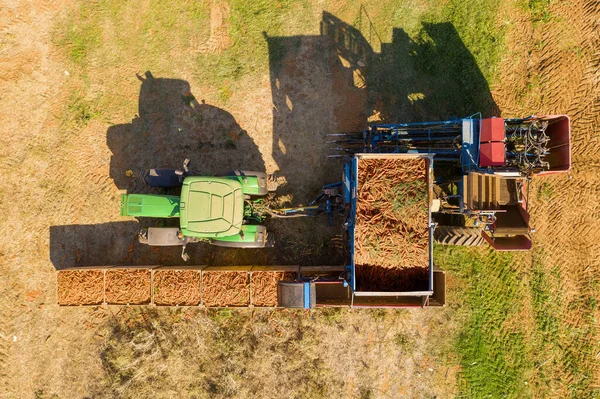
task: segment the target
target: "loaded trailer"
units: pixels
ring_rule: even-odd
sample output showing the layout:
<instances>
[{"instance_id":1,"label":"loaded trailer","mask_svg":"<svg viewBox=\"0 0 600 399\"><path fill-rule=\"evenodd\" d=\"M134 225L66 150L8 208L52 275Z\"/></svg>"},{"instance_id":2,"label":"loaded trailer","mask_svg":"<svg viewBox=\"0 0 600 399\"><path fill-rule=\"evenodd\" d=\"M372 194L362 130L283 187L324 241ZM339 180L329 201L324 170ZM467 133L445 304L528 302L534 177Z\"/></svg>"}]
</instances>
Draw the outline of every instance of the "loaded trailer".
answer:
<instances>
[{"instance_id":1,"label":"loaded trailer","mask_svg":"<svg viewBox=\"0 0 600 399\"><path fill-rule=\"evenodd\" d=\"M444 305L445 293L445 273L433 266L433 233L435 226L432 220L433 190L433 154L394 154L360 153L354 155L346 164L344 170L344 197L349 209L345 227L348 234L349 251L348 280L351 292L351 306L356 307L382 307Z\"/></svg>"}]
</instances>

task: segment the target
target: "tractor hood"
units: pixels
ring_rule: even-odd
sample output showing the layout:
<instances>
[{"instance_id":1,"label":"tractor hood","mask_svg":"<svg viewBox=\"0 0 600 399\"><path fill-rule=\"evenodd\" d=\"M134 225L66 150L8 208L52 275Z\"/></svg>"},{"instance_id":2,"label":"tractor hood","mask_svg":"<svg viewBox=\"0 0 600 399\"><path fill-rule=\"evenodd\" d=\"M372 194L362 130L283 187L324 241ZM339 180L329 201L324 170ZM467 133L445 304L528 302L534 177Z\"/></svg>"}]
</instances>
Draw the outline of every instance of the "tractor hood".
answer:
<instances>
[{"instance_id":1,"label":"tractor hood","mask_svg":"<svg viewBox=\"0 0 600 399\"><path fill-rule=\"evenodd\" d=\"M216 177L200 177L194 176L185 178L182 188L180 204L180 225L183 235L188 236L206 238L213 238L230 236L240 233L244 212L244 197L241 184L238 180Z\"/></svg>"}]
</instances>

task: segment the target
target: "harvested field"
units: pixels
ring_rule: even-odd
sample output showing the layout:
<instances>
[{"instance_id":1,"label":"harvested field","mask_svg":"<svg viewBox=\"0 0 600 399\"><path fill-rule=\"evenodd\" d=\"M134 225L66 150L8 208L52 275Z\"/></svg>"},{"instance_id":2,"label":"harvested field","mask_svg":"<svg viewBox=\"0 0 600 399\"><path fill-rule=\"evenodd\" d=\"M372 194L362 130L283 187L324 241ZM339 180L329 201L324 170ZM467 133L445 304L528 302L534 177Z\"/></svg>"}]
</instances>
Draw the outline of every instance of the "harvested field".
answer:
<instances>
[{"instance_id":1,"label":"harvested field","mask_svg":"<svg viewBox=\"0 0 600 399\"><path fill-rule=\"evenodd\" d=\"M395 292L427 291L428 287L428 269L420 266L408 268L394 269L377 266L369 266L361 265L356 267L357 291Z\"/></svg>"},{"instance_id":2,"label":"harvested field","mask_svg":"<svg viewBox=\"0 0 600 399\"><path fill-rule=\"evenodd\" d=\"M225 272L218 271L214 272L202 272L202 301L205 306L210 307L233 307L248 306L250 303L250 284L248 272Z\"/></svg>"},{"instance_id":3,"label":"harvested field","mask_svg":"<svg viewBox=\"0 0 600 399\"><path fill-rule=\"evenodd\" d=\"M106 273L106 281L105 290L106 302L110 304L148 304L151 300L151 275L150 270L145 269L143 270L108 270Z\"/></svg>"},{"instance_id":4,"label":"harvested field","mask_svg":"<svg viewBox=\"0 0 600 399\"><path fill-rule=\"evenodd\" d=\"M598 0L550 1L324 1L81 2L3 1L0 122L4 132L21 132L1 135L2 203L6 205L2 226L8 239L0 241L0 393L9 398L90 397L97 398L167 396L436 398L595 398L600 391L600 233L596 227L600 221L600 66L599 4ZM435 262L447 272L447 308L420 311L319 309L310 312L152 307L57 306L57 270L78 266L181 264L178 248L153 248L137 245L138 222L121 219L118 214L120 190L154 192L143 183L142 172L151 167L177 168L185 157L192 157L192 166L210 174L239 168L284 173L292 203L308 203L325 183L338 179L342 167L326 158L328 133L362 131L353 121L409 122L442 120L481 112L483 116L570 115L572 126L572 171L568 174L532 180L528 199L535 247L528 253L495 253L483 248L436 247ZM198 264L229 265L339 264L322 218L270 222L278 238L275 249L244 251L190 246L190 255ZM370 15L359 17L359 2ZM148 70L155 78L141 82Z\"/></svg>"},{"instance_id":5,"label":"harvested field","mask_svg":"<svg viewBox=\"0 0 600 399\"><path fill-rule=\"evenodd\" d=\"M57 273L57 295L59 305L98 305L103 303L104 299L104 272L96 270L64 270Z\"/></svg>"},{"instance_id":6,"label":"harvested field","mask_svg":"<svg viewBox=\"0 0 600 399\"><path fill-rule=\"evenodd\" d=\"M277 292L278 282L282 280L293 281L296 277L296 273L276 272L271 272L266 271L262 272L253 272L251 277L252 293L252 305L259 307L277 307Z\"/></svg>"},{"instance_id":7,"label":"harvested field","mask_svg":"<svg viewBox=\"0 0 600 399\"><path fill-rule=\"evenodd\" d=\"M179 305L190 306L199 305L201 301L201 292L200 283L201 281L200 272L195 270L158 270L154 272L153 288L154 290L154 304L159 305L172 306Z\"/></svg>"},{"instance_id":8,"label":"harvested field","mask_svg":"<svg viewBox=\"0 0 600 399\"><path fill-rule=\"evenodd\" d=\"M356 225L355 230L355 264L360 265L374 265L393 268L404 268L418 266L425 267L428 263L428 204L427 159L360 159L358 169L358 189Z\"/></svg>"}]
</instances>

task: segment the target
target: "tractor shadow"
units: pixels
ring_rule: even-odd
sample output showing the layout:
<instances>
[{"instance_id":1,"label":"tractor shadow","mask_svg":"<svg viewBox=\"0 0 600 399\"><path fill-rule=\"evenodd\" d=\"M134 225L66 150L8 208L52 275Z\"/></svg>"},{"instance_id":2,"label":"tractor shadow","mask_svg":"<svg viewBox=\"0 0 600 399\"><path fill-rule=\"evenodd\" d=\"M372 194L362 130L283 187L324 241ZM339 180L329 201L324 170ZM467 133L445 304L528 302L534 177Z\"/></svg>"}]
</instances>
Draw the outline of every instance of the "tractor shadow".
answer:
<instances>
[{"instance_id":1,"label":"tractor shadow","mask_svg":"<svg viewBox=\"0 0 600 399\"><path fill-rule=\"evenodd\" d=\"M269 49L270 78L273 103L273 130L272 153L280 171L289 183L279 194L292 196L294 204L306 204L318 194L322 185L342 180L342 159L326 157L336 153L328 142L334 138L328 134L364 130L369 122L412 122L463 117L479 112L486 116L499 115L500 111L493 99L488 84L475 59L466 47L452 23L423 24L421 30L415 37L410 37L402 28L393 28L391 43L381 41L362 6L356 27L348 24L331 14L323 11L319 35L279 36L264 35ZM335 243L343 233L343 218L336 218L334 228L327 227L327 217L319 217L306 224L306 219L278 221L273 223L282 244L291 249L290 254L297 256L300 251L305 262L315 264L335 264L344 261Z\"/></svg>"},{"instance_id":2,"label":"tractor shadow","mask_svg":"<svg viewBox=\"0 0 600 399\"><path fill-rule=\"evenodd\" d=\"M114 222L92 225L66 225L50 227L50 260L57 270L81 266L103 266L120 265L124 266L137 265L176 265L184 263L179 256L181 249L170 247L150 247L139 244L136 239L141 224L135 221L128 221L124 222Z\"/></svg>"},{"instance_id":3,"label":"tractor shadow","mask_svg":"<svg viewBox=\"0 0 600 399\"><path fill-rule=\"evenodd\" d=\"M142 76L137 76L141 82L138 115L129 123L111 126L107 132L107 144L112 154L110 160L110 176L118 188L133 193L178 194L178 190L166 190L149 187L143 180L143 173L152 167L167 168L180 168L184 159L189 157L191 173L216 176L238 168L265 172L265 164L256 144L230 113L196 98L187 80L156 78L148 71ZM140 218L136 221L117 222L94 225L79 225L51 226L50 231L50 258L56 269L78 266L141 265L180 265L184 263L180 256L182 247L151 247L138 243L137 236L140 227L178 225L178 219L156 219ZM215 247L201 243L190 245L187 250L191 257L190 264L213 264L220 265L273 263L271 249L242 251Z\"/></svg>"},{"instance_id":4,"label":"tractor shadow","mask_svg":"<svg viewBox=\"0 0 600 399\"><path fill-rule=\"evenodd\" d=\"M278 263L271 248L263 249L235 249L216 247L205 243L189 244L186 251L192 259L188 262L184 262L181 257L181 247L152 247L140 244L137 239L138 232L141 226L151 224L143 221L126 221L89 225L59 225L50 227L50 260L57 271L73 267L94 266L153 266L157 265L172 266L215 265L219 266L242 265L266 265Z\"/></svg>"},{"instance_id":5,"label":"tractor shadow","mask_svg":"<svg viewBox=\"0 0 600 399\"><path fill-rule=\"evenodd\" d=\"M196 98L187 81L178 79L154 78L150 72L146 72L144 76L137 76L142 81L139 98L139 112L131 123L112 126L107 130L107 144L112 153L110 164L110 176L114 181L116 186L129 192L153 192L157 190L146 185L142 178L144 171L154 167L165 168L180 168L185 157L191 159L190 170L196 174L207 175L215 175L243 167L247 170L265 171L264 162L256 144L230 113Z\"/></svg>"}]
</instances>

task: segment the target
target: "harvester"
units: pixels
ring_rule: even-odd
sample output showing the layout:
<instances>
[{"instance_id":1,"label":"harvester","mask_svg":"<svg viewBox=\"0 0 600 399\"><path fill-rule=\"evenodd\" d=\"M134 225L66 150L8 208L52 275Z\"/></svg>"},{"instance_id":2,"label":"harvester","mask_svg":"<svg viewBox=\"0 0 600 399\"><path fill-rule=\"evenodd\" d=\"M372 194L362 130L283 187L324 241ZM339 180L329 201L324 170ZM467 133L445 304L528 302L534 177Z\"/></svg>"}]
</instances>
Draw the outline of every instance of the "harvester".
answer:
<instances>
[{"instance_id":1,"label":"harvester","mask_svg":"<svg viewBox=\"0 0 600 399\"><path fill-rule=\"evenodd\" d=\"M496 250L528 250L532 247L531 235L535 230L529 226L529 218L527 197L528 183L533 177L567 172L570 168L570 120L566 115L543 116L532 116L520 119L482 118L479 114L467 118L433 122L390 124L375 124L363 132L335 134L336 156L346 156L362 152L383 154L387 153L432 154L435 160L434 183L433 219L436 223L435 239L438 243L468 246L479 245L487 241Z\"/></svg>"}]
</instances>

